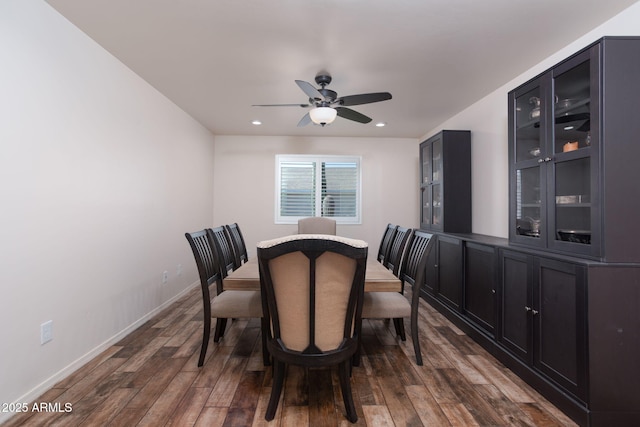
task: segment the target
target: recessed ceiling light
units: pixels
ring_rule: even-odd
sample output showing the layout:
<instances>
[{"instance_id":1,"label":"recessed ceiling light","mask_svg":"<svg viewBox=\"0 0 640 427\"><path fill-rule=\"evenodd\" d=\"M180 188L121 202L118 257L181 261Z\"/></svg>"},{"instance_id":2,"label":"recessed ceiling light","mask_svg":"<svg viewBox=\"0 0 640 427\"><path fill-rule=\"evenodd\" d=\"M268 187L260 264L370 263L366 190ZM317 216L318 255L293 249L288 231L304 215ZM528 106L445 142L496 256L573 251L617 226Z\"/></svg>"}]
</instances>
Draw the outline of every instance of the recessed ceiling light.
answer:
<instances>
[{"instance_id":1,"label":"recessed ceiling light","mask_svg":"<svg viewBox=\"0 0 640 427\"><path fill-rule=\"evenodd\" d=\"M382 127L386 126L386 123L384 122L379 122L374 126L378 127Z\"/></svg>"},{"instance_id":2,"label":"recessed ceiling light","mask_svg":"<svg viewBox=\"0 0 640 427\"><path fill-rule=\"evenodd\" d=\"M254 120L251 122L252 124L257 126L262 124L263 123L259 120Z\"/></svg>"}]
</instances>

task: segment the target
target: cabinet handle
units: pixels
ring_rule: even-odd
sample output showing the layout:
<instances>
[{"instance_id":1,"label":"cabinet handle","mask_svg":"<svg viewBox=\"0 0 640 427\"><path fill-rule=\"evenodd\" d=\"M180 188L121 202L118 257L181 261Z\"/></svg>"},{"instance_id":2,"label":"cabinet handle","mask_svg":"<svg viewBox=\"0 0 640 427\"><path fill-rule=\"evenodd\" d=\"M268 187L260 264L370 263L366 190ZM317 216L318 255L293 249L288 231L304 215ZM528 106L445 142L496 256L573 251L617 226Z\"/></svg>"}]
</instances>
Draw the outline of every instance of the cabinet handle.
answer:
<instances>
[{"instance_id":1,"label":"cabinet handle","mask_svg":"<svg viewBox=\"0 0 640 427\"><path fill-rule=\"evenodd\" d=\"M539 158L537 162L539 163L543 163L545 160L541 158Z\"/></svg>"},{"instance_id":2,"label":"cabinet handle","mask_svg":"<svg viewBox=\"0 0 640 427\"><path fill-rule=\"evenodd\" d=\"M532 310L532 314L535 315L539 314L539 311L535 310Z\"/></svg>"},{"instance_id":3,"label":"cabinet handle","mask_svg":"<svg viewBox=\"0 0 640 427\"><path fill-rule=\"evenodd\" d=\"M547 157L543 160L546 162L548 162L552 161L552 158L551 157Z\"/></svg>"},{"instance_id":4,"label":"cabinet handle","mask_svg":"<svg viewBox=\"0 0 640 427\"><path fill-rule=\"evenodd\" d=\"M532 308L527 306L525 306L525 311L530 312L528 311L532 311Z\"/></svg>"},{"instance_id":5,"label":"cabinet handle","mask_svg":"<svg viewBox=\"0 0 640 427\"><path fill-rule=\"evenodd\" d=\"M491 292L492 294L496 294L496 290L494 289L492 289Z\"/></svg>"}]
</instances>

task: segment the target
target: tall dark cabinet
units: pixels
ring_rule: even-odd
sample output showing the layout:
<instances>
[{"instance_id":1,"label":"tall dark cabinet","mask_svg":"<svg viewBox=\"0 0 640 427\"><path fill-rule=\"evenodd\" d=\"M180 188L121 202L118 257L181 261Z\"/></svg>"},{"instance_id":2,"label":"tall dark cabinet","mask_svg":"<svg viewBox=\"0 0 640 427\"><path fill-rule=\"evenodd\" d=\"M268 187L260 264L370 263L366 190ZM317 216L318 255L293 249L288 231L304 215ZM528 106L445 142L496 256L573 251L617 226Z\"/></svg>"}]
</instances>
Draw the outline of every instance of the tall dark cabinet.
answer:
<instances>
[{"instance_id":1,"label":"tall dark cabinet","mask_svg":"<svg viewBox=\"0 0 640 427\"><path fill-rule=\"evenodd\" d=\"M640 228L635 223L640 216L640 119L640 37L604 37L508 93L509 182L509 238L485 236L450 228L446 211L451 207L445 204L442 223L432 221L438 214L431 206L439 181L429 178L437 150L426 141L419 147L423 167L421 226L435 234L438 242L429 261L422 297L580 425L591 427L640 425L640 291ZM453 193L445 180L442 195L446 200Z\"/></svg>"},{"instance_id":2,"label":"tall dark cabinet","mask_svg":"<svg viewBox=\"0 0 640 427\"><path fill-rule=\"evenodd\" d=\"M612 262L634 262L640 258L640 227L635 226L635 217L628 212L640 212L640 188L637 184L638 169L634 160L640 157L640 121L635 118L640 107L640 44L636 38L605 38L510 92L509 99L510 218L509 238L512 243Z\"/></svg>"},{"instance_id":3,"label":"tall dark cabinet","mask_svg":"<svg viewBox=\"0 0 640 427\"><path fill-rule=\"evenodd\" d=\"M464 130L443 130L420 144L421 184L421 211L420 216L421 228L430 231L455 232L466 233L471 232L471 158L470 131Z\"/></svg>"}]
</instances>

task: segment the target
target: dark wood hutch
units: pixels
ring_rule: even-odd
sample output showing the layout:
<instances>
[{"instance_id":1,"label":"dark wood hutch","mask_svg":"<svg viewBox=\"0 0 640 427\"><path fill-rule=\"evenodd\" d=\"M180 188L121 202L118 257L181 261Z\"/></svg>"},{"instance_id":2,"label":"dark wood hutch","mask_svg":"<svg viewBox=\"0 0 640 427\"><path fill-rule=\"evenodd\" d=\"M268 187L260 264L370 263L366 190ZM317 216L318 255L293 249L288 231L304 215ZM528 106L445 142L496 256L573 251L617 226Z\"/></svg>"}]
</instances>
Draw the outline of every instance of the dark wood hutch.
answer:
<instances>
[{"instance_id":1,"label":"dark wood hutch","mask_svg":"<svg viewBox=\"0 0 640 427\"><path fill-rule=\"evenodd\" d=\"M640 37L605 37L508 93L509 137L509 239L473 234L463 228L439 229L421 220L421 227L435 233L439 241L428 266L427 285L423 287L423 297L476 341L578 423L585 426L640 426L640 245L640 227L635 223L640 216L640 169L635 162L640 158L640 57ZM471 209L462 204L447 209ZM424 164L421 187L424 195ZM449 197L444 186L442 199ZM423 203L420 218L425 216Z\"/></svg>"}]
</instances>

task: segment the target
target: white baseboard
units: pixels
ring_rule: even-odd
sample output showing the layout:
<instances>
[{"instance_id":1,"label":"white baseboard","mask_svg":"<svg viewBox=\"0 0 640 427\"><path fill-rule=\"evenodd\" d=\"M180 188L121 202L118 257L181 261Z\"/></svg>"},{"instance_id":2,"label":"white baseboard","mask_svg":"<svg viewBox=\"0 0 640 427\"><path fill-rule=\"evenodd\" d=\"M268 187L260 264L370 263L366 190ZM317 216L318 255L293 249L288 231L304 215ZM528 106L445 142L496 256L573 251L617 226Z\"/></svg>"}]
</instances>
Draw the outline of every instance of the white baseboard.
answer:
<instances>
[{"instance_id":1,"label":"white baseboard","mask_svg":"<svg viewBox=\"0 0 640 427\"><path fill-rule=\"evenodd\" d=\"M88 352L48 378L20 397L14 402L32 402L53 386L73 373L111 346L118 342L163 310L184 296L194 288L200 285L199 280L179 293L127 327ZM15 414L9 413L4 413L0 411L0 424L4 423Z\"/></svg>"}]
</instances>

